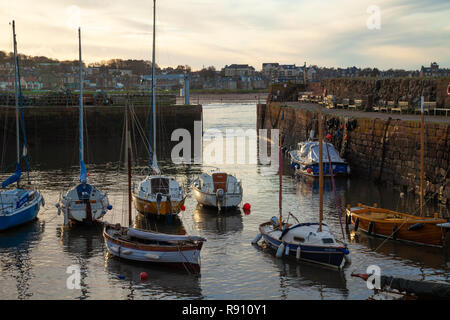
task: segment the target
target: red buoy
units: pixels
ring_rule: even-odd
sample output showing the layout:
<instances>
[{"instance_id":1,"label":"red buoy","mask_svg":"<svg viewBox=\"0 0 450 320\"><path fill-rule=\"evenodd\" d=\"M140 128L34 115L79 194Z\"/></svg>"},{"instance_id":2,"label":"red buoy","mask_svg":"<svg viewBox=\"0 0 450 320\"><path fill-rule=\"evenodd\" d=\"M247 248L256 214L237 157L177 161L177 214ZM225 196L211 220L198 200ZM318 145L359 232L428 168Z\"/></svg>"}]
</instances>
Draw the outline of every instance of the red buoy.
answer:
<instances>
[{"instance_id":1,"label":"red buoy","mask_svg":"<svg viewBox=\"0 0 450 320\"><path fill-rule=\"evenodd\" d=\"M89 171L87 174L88 178L90 175Z\"/></svg>"},{"instance_id":2,"label":"red buoy","mask_svg":"<svg viewBox=\"0 0 450 320\"><path fill-rule=\"evenodd\" d=\"M312 173L312 169L311 168L307 168L306 172L307 170L307 173L311 174Z\"/></svg>"},{"instance_id":3,"label":"red buoy","mask_svg":"<svg viewBox=\"0 0 450 320\"><path fill-rule=\"evenodd\" d=\"M179 208L183 211L185 211L185 209L186 209L184 205L183 205Z\"/></svg>"},{"instance_id":4,"label":"red buoy","mask_svg":"<svg viewBox=\"0 0 450 320\"><path fill-rule=\"evenodd\" d=\"M148 275L147 274L146 272L141 272L140 275L140 280L143 281L147 280Z\"/></svg>"},{"instance_id":5,"label":"red buoy","mask_svg":"<svg viewBox=\"0 0 450 320\"><path fill-rule=\"evenodd\" d=\"M344 138L344 140L348 140L348 134L346 134Z\"/></svg>"},{"instance_id":6,"label":"red buoy","mask_svg":"<svg viewBox=\"0 0 450 320\"><path fill-rule=\"evenodd\" d=\"M251 209L251 205L249 203L245 203L243 207L244 210L248 210L249 211Z\"/></svg>"},{"instance_id":7,"label":"red buoy","mask_svg":"<svg viewBox=\"0 0 450 320\"><path fill-rule=\"evenodd\" d=\"M331 134L327 134L326 138L329 140L331 140L332 136Z\"/></svg>"}]
</instances>

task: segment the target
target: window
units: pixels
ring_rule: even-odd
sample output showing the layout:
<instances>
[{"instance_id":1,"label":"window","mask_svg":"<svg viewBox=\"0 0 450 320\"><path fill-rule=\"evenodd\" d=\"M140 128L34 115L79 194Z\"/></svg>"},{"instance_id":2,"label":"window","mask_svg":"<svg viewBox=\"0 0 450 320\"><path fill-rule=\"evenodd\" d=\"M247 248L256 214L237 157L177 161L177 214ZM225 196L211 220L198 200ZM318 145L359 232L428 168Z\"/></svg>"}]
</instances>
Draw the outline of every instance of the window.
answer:
<instances>
[{"instance_id":1,"label":"window","mask_svg":"<svg viewBox=\"0 0 450 320\"><path fill-rule=\"evenodd\" d=\"M294 237L294 241L300 242L304 242L306 240L302 237L296 237L298 236Z\"/></svg>"},{"instance_id":2,"label":"window","mask_svg":"<svg viewBox=\"0 0 450 320\"><path fill-rule=\"evenodd\" d=\"M330 238L326 238L322 239L322 242L326 244L329 244L334 243L334 240Z\"/></svg>"}]
</instances>

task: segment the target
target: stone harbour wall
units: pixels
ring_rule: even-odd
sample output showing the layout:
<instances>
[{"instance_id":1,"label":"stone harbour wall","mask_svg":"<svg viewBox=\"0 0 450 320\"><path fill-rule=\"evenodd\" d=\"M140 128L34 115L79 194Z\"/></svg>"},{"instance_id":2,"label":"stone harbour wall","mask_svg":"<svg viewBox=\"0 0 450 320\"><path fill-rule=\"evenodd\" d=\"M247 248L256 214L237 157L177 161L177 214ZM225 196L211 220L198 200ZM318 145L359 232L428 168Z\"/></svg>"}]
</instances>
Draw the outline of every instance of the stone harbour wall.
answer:
<instances>
[{"instance_id":1,"label":"stone harbour wall","mask_svg":"<svg viewBox=\"0 0 450 320\"><path fill-rule=\"evenodd\" d=\"M414 192L419 193L420 187L420 121L406 121L398 119L360 118L347 118L324 113L324 132L332 135L331 141L336 148L349 163L353 174L362 176L377 182L384 183L398 188L404 192ZM438 199L442 203L450 204L450 123L428 122L425 126L424 178L424 184L426 196ZM311 128L317 132L317 113L303 108L288 107L278 103L271 103L269 105L259 104L257 110L257 127L269 129L276 128L281 130L283 146L288 149L296 148L298 142L308 139Z\"/></svg>"}]
</instances>

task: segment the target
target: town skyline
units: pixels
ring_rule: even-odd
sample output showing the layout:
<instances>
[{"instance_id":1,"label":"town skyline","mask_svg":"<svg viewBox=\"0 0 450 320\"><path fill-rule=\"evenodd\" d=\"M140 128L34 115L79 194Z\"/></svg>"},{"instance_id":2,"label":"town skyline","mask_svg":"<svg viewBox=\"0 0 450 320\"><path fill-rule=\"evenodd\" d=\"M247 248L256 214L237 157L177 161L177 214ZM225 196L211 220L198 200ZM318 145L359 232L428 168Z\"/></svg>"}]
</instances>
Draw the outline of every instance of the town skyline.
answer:
<instances>
[{"instance_id":1,"label":"town skyline","mask_svg":"<svg viewBox=\"0 0 450 320\"><path fill-rule=\"evenodd\" d=\"M374 4L380 9L380 28L369 29L367 22L371 15L369 8L373 4L365 1L349 6L346 0L335 3L327 0L319 4L302 1L230 1L219 3L203 0L180 2L171 1L157 2L157 42L156 63L162 67L188 65L197 71L210 65L218 69L231 62L260 66L265 62L278 62L283 64L316 65L327 67L376 67L383 70L394 69L416 70L421 65L436 61L444 68L450 67L450 25L447 18L450 14L450 2L434 0L424 5L418 1L382 0ZM0 11L0 19L6 22L15 19L19 54L51 57L60 60L77 60L77 24L82 26L83 59L87 64L115 58L124 59L151 60L152 19L152 1L135 0L133 7L116 1L79 2L45 0L38 6L29 5L23 0L4 4L4 10ZM5 23L0 28L0 50L12 51L11 27Z\"/></svg>"}]
</instances>

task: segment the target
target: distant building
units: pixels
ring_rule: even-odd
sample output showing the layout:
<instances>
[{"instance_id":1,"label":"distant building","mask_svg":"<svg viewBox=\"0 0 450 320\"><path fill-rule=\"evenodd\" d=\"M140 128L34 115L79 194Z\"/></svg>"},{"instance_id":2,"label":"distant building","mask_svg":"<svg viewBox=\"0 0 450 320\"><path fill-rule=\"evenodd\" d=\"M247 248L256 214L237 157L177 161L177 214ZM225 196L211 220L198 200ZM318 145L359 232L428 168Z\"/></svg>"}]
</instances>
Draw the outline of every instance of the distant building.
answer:
<instances>
[{"instance_id":1,"label":"distant building","mask_svg":"<svg viewBox=\"0 0 450 320\"><path fill-rule=\"evenodd\" d=\"M439 76L440 72L439 66L436 62L432 62L430 65L430 67L427 67L421 66L420 75L420 77L428 77Z\"/></svg>"},{"instance_id":2,"label":"distant building","mask_svg":"<svg viewBox=\"0 0 450 320\"><path fill-rule=\"evenodd\" d=\"M227 77L252 76L253 76L255 72L255 71L254 67L250 66L247 64L233 64L229 66L227 65L226 65L223 70L224 70L224 75Z\"/></svg>"}]
</instances>

